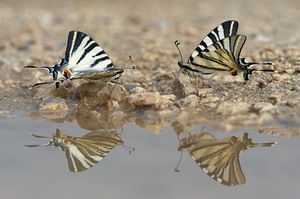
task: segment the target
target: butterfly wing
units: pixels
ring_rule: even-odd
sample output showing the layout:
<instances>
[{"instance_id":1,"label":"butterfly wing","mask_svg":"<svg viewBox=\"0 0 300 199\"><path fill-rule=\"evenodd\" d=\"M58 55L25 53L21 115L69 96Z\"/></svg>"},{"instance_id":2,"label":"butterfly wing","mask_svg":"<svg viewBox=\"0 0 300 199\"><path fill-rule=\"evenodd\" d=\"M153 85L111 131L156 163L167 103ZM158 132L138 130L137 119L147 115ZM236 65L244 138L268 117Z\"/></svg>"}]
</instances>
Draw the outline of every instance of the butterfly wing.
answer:
<instances>
[{"instance_id":1,"label":"butterfly wing","mask_svg":"<svg viewBox=\"0 0 300 199\"><path fill-rule=\"evenodd\" d=\"M115 146L119 144L123 144L123 141L119 135L115 131L111 132L102 132L96 131L87 134L81 138L72 137L72 139L69 139L70 143L68 150L66 150L66 155L68 163L69 170L73 172L78 172L83 171L93 166L103 159Z\"/></svg>"},{"instance_id":2,"label":"butterfly wing","mask_svg":"<svg viewBox=\"0 0 300 199\"><path fill-rule=\"evenodd\" d=\"M221 40L216 42L209 46L203 51L195 57L191 57L189 66L191 70L195 73L197 72L201 74L212 75L216 73L224 72L228 73L228 72L232 75L236 75L246 71L239 63L239 56L243 46L246 40L246 36L242 35L232 35L234 36L227 37Z\"/></svg>"},{"instance_id":3,"label":"butterfly wing","mask_svg":"<svg viewBox=\"0 0 300 199\"><path fill-rule=\"evenodd\" d=\"M211 45L225 38L236 34L238 30L238 26L239 26L238 22L233 20L229 20L224 22L211 31L200 43L191 55L189 60L195 57L210 46Z\"/></svg>"},{"instance_id":4,"label":"butterfly wing","mask_svg":"<svg viewBox=\"0 0 300 199\"><path fill-rule=\"evenodd\" d=\"M233 149L232 147L234 142L230 141L232 139L236 140L236 137L232 137L228 139L221 140L217 140L214 136L209 133L202 133L200 134L196 134L189 137L189 140L183 140L184 142L182 143L181 150L187 150L196 163L202 168L205 173L215 180L225 185L234 185L241 184L245 183L245 178L241 169L239 159L239 151L232 151Z\"/></svg>"},{"instance_id":5,"label":"butterfly wing","mask_svg":"<svg viewBox=\"0 0 300 199\"><path fill-rule=\"evenodd\" d=\"M113 68L113 64L111 60L102 48L89 36L82 32L76 31L69 32L67 47L65 54L65 58L68 64L68 68L71 72L71 76L75 78L80 77L84 74L96 72L109 70ZM67 75L69 75L67 71Z\"/></svg>"}]
</instances>

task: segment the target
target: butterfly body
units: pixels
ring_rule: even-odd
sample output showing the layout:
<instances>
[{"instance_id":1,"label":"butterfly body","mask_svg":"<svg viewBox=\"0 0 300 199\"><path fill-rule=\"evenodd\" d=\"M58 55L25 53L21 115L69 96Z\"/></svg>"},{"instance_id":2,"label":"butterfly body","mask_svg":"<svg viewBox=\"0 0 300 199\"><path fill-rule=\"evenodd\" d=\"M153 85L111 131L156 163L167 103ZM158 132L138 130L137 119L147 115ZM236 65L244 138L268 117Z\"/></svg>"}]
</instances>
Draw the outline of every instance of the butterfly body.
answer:
<instances>
[{"instance_id":1,"label":"butterfly body","mask_svg":"<svg viewBox=\"0 0 300 199\"><path fill-rule=\"evenodd\" d=\"M182 72L192 77L200 77L206 79L213 77L216 73L223 74L228 74L233 76L240 75L243 79L248 80L248 77L255 69L250 66L259 63L253 62L246 62L245 58L239 56L246 41L246 36L237 34L238 26L238 21L226 21L219 25L204 38L197 47L194 51L189 58L187 62L180 61L178 64ZM175 42L176 46L178 47L179 43ZM274 71L272 70L261 70L264 71ZM269 63L262 63L265 64L271 64Z\"/></svg>"}]
</instances>

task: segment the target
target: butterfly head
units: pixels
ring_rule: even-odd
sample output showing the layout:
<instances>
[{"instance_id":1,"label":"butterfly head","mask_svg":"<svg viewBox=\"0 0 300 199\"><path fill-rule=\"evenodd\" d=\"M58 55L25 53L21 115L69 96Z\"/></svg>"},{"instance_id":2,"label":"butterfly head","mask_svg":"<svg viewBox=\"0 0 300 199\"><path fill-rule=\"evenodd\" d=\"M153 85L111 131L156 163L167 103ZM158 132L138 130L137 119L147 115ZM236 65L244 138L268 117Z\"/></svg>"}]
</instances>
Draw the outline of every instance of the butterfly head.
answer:
<instances>
[{"instance_id":1,"label":"butterfly head","mask_svg":"<svg viewBox=\"0 0 300 199\"><path fill-rule=\"evenodd\" d=\"M51 145L55 147L59 147L62 151L64 151L70 147L71 143L67 138L62 138L53 136L52 140L50 140L49 145Z\"/></svg>"}]
</instances>

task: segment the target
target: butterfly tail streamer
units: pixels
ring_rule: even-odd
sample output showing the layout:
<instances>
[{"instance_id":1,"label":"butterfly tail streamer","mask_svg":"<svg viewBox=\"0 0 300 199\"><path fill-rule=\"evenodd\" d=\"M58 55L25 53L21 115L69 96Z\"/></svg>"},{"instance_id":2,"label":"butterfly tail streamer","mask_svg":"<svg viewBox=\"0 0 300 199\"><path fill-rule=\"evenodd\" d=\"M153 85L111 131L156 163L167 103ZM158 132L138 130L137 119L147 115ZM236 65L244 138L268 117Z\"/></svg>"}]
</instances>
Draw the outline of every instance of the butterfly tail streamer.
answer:
<instances>
[{"instance_id":1,"label":"butterfly tail streamer","mask_svg":"<svg viewBox=\"0 0 300 199\"><path fill-rule=\"evenodd\" d=\"M267 143L256 143L251 147L269 147L274 146L278 143L276 142L269 142Z\"/></svg>"},{"instance_id":2,"label":"butterfly tail streamer","mask_svg":"<svg viewBox=\"0 0 300 199\"><path fill-rule=\"evenodd\" d=\"M122 144L122 145L124 148L125 149L129 152L130 155L134 150L135 152L135 148L133 147L132 147Z\"/></svg>"}]
</instances>

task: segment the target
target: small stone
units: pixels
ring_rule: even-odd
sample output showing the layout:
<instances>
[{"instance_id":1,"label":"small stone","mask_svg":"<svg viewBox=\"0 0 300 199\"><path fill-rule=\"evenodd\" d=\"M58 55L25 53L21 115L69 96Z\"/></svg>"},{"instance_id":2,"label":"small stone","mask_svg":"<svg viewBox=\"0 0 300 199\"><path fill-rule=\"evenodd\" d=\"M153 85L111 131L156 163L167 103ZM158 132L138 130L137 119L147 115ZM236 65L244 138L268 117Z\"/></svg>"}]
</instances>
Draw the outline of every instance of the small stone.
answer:
<instances>
[{"instance_id":1,"label":"small stone","mask_svg":"<svg viewBox=\"0 0 300 199\"><path fill-rule=\"evenodd\" d=\"M51 119L59 119L64 118L67 116L68 110L69 109L64 99L56 97L49 96L49 97L44 98L42 102L40 103L39 108L39 112L45 117Z\"/></svg>"},{"instance_id":2,"label":"small stone","mask_svg":"<svg viewBox=\"0 0 300 199\"><path fill-rule=\"evenodd\" d=\"M147 90L141 87L137 87L132 89L129 91L130 96L132 94L142 93L147 92Z\"/></svg>"},{"instance_id":3,"label":"small stone","mask_svg":"<svg viewBox=\"0 0 300 199\"><path fill-rule=\"evenodd\" d=\"M199 107L199 97L196 95L191 94L193 95L188 95L188 96L180 100L179 102L181 106L186 106L190 108L194 108Z\"/></svg>"},{"instance_id":4,"label":"small stone","mask_svg":"<svg viewBox=\"0 0 300 199\"><path fill-rule=\"evenodd\" d=\"M281 74L275 73L272 75L272 79L276 81L281 82L285 80L291 79L291 76L290 75L286 73L287 74Z\"/></svg>"},{"instance_id":5,"label":"small stone","mask_svg":"<svg viewBox=\"0 0 300 199\"><path fill-rule=\"evenodd\" d=\"M257 102L259 103L255 103L253 106L253 110L256 111L262 112L267 111L273 110L275 107L273 104L266 102Z\"/></svg>"},{"instance_id":6,"label":"small stone","mask_svg":"<svg viewBox=\"0 0 300 199\"><path fill-rule=\"evenodd\" d=\"M211 97L207 97L203 99L200 103L202 105L209 108L216 108L220 100L220 98L218 97L209 96Z\"/></svg>"},{"instance_id":7,"label":"small stone","mask_svg":"<svg viewBox=\"0 0 300 199\"><path fill-rule=\"evenodd\" d=\"M268 100L269 100L273 103L271 104L275 104L279 101L280 101L283 95L284 94L274 94L269 96L268 95Z\"/></svg>"},{"instance_id":8,"label":"small stone","mask_svg":"<svg viewBox=\"0 0 300 199\"><path fill-rule=\"evenodd\" d=\"M161 97L159 93L158 92L152 93L154 92L142 92L144 93L140 93L129 95L128 98L128 102L129 104L133 104L137 106L148 106L155 105L160 103L160 97Z\"/></svg>"},{"instance_id":9,"label":"small stone","mask_svg":"<svg viewBox=\"0 0 300 199\"><path fill-rule=\"evenodd\" d=\"M182 77L184 78L175 79L173 83L172 89L174 94L179 98L183 98L189 95L193 94L197 94L197 90L199 89L194 88L196 87L192 85L190 79L186 77Z\"/></svg>"},{"instance_id":10,"label":"small stone","mask_svg":"<svg viewBox=\"0 0 300 199\"><path fill-rule=\"evenodd\" d=\"M82 102L92 105L96 105L100 104L101 105L105 104L109 100L114 101L118 101L118 102L123 100L128 96L128 92L127 91L122 85L110 83L102 83L104 84L98 83L89 83L91 82L84 84L80 85L76 91L75 96L79 98Z\"/></svg>"},{"instance_id":11,"label":"small stone","mask_svg":"<svg viewBox=\"0 0 300 199\"><path fill-rule=\"evenodd\" d=\"M294 69L290 68L285 70L288 74L292 74L296 71Z\"/></svg>"},{"instance_id":12,"label":"small stone","mask_svg":"<svg viewBox=\"0 0 300 199\"><path fill-rule=\"evenodd\" d=\"M233 115L237 114L246 113L250 111L250 109L251 105L245 102L239 102L227 101L223 101L218 107L216 111L216 113L218 113L224 115Z\"/></svg>"}]
</instances>

